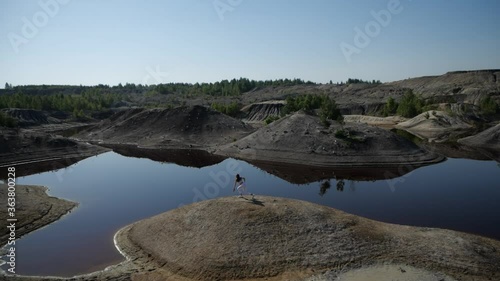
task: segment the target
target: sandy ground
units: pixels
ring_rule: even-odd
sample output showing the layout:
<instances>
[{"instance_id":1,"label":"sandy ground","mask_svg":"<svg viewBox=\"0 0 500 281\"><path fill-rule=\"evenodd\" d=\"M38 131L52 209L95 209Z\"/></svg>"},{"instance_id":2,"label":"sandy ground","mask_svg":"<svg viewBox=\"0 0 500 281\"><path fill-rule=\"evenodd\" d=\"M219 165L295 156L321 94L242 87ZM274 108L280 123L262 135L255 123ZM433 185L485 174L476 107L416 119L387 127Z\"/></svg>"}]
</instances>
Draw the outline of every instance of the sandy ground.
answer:
<instances>
[{"instance_id":1,"label":"sandy ground","mask_svg":"<svg viewBox=\"0 0 500 281\"><path fill-rule=\"evenodd\" d=\"M232 142L251 133L254 129L241 121L206 107L198 106L185 107L170 109L130 109L118 112L110 118L85 131L78 133L75 137L81 140L111 144L129 144L152 148L185 148L208 147Z\"/></svg>"},{"instance_id":2,"label":"sandy ground","mask_svg":"<svg viewBox=\"0 0 500 281\"><path fill-rule=\"evenodd\" d=\"M54 170L66 167L82 159L109 151L109 149L84 143L74 141L63 137L34 131L30 129L12 129L0 128L0 179L6 179L6 175L7 167L16 166L16 177L28 175L39 172Z\"/></svg>"},{"instance_id":3,"label":"sandy ground","mask_svg":"<svg viewBox=\"0 0 500 281\"><path fill-rule=\"evenodd\" d=\"M327 207L303 201L272 197L258 196L254 199L248 196L246 198L228 197L196 203L149 218L124 227L115 234L115 244L127 260L102 271L70 278L42 277L0 276L0 280L120 280L148 281L153 280L176 280L181 281L204 280L267 280L271 281L302 280L384 281L389 280L412 281L498 280L500 276L500 241L450 230L396 225L379 222L352 215ZM45 194L40 187L22 187L28 190L35 190ZM54 200L74 206L71 202L50 198ZM35 198L40 202L50 197Z\"/></svg>"},{"instance_id":4,"label":"sandy ground","mask_svg":"<svg viewBox=\"0 0 500 281\"><path fill-rule=\"evenodd\" d=\"M431 110L418 115L416 117L400 123L394 127L398 129L403 129L421 138L427 139L430 142L440 142L447 141L472 130L473 126L467 123L457 116L453 117L443 111Z\"/></svg>"},{"instance_id":5,"label":"sandy ground","mask_svg":"<svg viewBox=\"0 0 500 281\"><path fill-rule=\"evenodd\" d=\"M375 126L387 129L391 129L393 128L399 123L406 121L407 119L403 117L397 116L380 117L363 115L345 115L344 117L344 121L346 122L357 123L363 123L368 125Z\"/></svg>"},{"instance_id":6,"label":"sandy ground","mask_svg":"<svg viewBox=\"0 0 500 281\"><path fill-rule=\"evenodd\" d=\"M320 121L318 117L303 112L299 112L274 122L237 141L214 150L216 154L252 161L265 161L326 167L339 167L343 166L356 167L364 166L381 167L392 167L400 165L411 165L415 166L436 163L442 161L443 157L425 150L411 142L389 131L361 123L347 123L343 125L333 121L330 126L325 127ZM338 131L344 131L343 137L338 135Z\"/></svg>"},{"instance_id":7,"label":"sandy ground","mask_svg":"<svg viewBox=\"0 0 500 281\"><path fill-rule=\"evenodd\" d=\"M302 280L311 276L319 280L387 280L391 276L405 281L416 280L497 280L500 276L500 241L448 230L396 225L378 222L352 215L330 208L302 201L279 198L259 196L255 199L228 197L192 204L133 224L123 229L117 239L118 244L126 254L148 264L154 264L152 272L139 272L131 276L133 280L222 280L262 279L277 280Z\"/></svg>"},{"instance_id":8,"label":"sandy ground","mask_svg":"<svg viewBox=\"0 0 500 281\"><path fill-rule=\"evenodd\" d=\"M69 212L78 205L77 203L48 196L46 192L48 188L40 186L16 185L16 217L18 221L16 225L16 232L17 238L53 222ZM8 193L6 184L0 184L0 202L7 202ZM0 233L1 236L0 241L1 245L6 245L9 231L6 227L2 227ZM7 208L0 208L0 217L4 220L7 216Z\"/></svg>"},{"instance_id":9,"label":"sandy ground","mask_svg":"<svg viewBox=\"0 0 500 281\"><path fill-rule=\"evenodd\" d=\"M477 147L491 149L495 150L500 151L500 123L476 135L460 139L458 142L472 147Z\"/></svg>"}]
</instances>

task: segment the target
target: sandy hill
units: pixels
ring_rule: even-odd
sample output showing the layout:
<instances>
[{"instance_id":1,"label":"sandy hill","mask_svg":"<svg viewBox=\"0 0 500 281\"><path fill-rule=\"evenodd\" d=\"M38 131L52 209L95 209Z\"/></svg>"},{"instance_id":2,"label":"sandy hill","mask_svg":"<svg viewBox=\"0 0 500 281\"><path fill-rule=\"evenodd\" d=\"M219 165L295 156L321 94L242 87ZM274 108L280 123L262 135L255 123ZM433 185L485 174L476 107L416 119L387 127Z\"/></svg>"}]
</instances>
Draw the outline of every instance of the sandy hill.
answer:
<instances>
[{"instance_id":1,"label":"sandy hill","mask_svg":"<svg viewBox=\"0 0 500 281\"><path fill-rule=\"evenodd\" d=\"M191 106L171 109L130 109L119 112L92 128L77 135L76 137L84 140L101 141L105 143L124 144L134 144L142 146L168 147L209 146L231 142L250 133L253 129L238 120L203 106Z\"/></svg>"},{"instance_id":2,"label":"sandy hill","mask_svg":"<svg viewBox=\"0 0 500 281\"><path fill-rule=\"evenodd\" d=\"M303 201L272 197L258 196L254 199L230 197L200 202L179 208L138 222L124 228L117 235L117 245L133 260L145 260L154 267L148 272L140 272L134 276L135 280L248 280L252 278L271 278L265 280L303 280L307 277L316 275L317 280L427 280L431 281L446 280L498 280L500 273L498 266L500 262L500 241L448 230L396 225L379 222L352 215L327 207ZM375 278L368 271L362 279L337 279L340 275L360 267L375 271L383 265L393 265L399 275L395 277L385 275L383 279Z\"/></svg>"},{"instance_id":3,"label":"sandy hill","mask_svg":"<svg viewBox=\"0 0 500 281\"><path fill-rule=\"evenodd\" d=\"M500 124L499 124L482 132L476 135L460 139L458 142L469 146L489 149L496 150L500 151Z\"/></svg>"},{"instance_id":4,"label":"sandy hill","mask_svg":"<svg viewBox=\"0 0 500 281\"><path fill-rule=\"evenodd\" d=\"M492 70L462 71L449 72L443 75L437 76L431 76L408 79L390 83L388 85L413 89L416 92L421 94L425 97L433 97L436 99L453 96L455 100L468 103L477 104L484 95L493 93L498 100L500 97L500 69Z\"/></svg>"},{"instance_id":5,"label":"sandy hill","mask_svg":"<svg viewBox=\"0 0 500 281\"><path fill-rule=\"evenodd\" d=\"M412 78L378 85L364 84L337 85L333 84L311 85L299 85L287 87L267 87L253 90L242 95L243 104L248 104L270 100L284 100L288 95L305 94L327 94L336 100L342 110L342 114L354 114L369 115L373 114L382 108L388 98L392 97L398 100L402 97L406 89L411 89L426 99L431 99L436 103L461 103L478 104L486 95L490 95L500 103L500 70L461 71L449 72L443 75Z\"/></svg>"},{"instance_id":6,"label":"sandy hill","mask_svg":"<svg viewBox=\"0 0 500 281\"><path fill-rule=\"evenodd\" d=\"M38 110L26 109L10 108L8 109L1 109L5 114L15 119L20 126L23 127L34 126L38 125L51 124L57 124L62 122L61 120L56 118L52 116L47 112Z\"/></svg>"},{"instance_id":7,"label":"sandy hill","mask_svg":"<svg viewBox=\"0 0 500 281\"><path fill-rule=\"evenodd\" d=\"M281 110L285 104L285 100L280 100L276 101L269 101L251 104L242 108L241 111L245 113L245 121L249 122L258 121L264 121L267 117L272 116L280 116Z\"/></svg>"},{"instance_id":8,"label":"sandy hill","mask_svg":"<svg viewBox=\"0 0 500 281\"><path fill-rule=\"evenodd\" d=\"M443 111L433 111L435 110L425 112L413 118L400 123L395 126L396 128L405 130L415 135L429 140L430 141L446 141L453 135L457 135L473 128L473 126L464 121L459 116L451 116L447 113Z\"/></svg>"},{"instance_id":9,"label":"sandy hill","mask_svg":"<svg viewBox=\"0 0 500 281\"><path fill-rule=\"evenodd\" d=\"M420 148L411 142L386 130L360 123L346 123L343 127L335 121L328 129L321 124L319 118L302 112L298 112L268 125L234 143L229 144L217 151L218 154L249 160L253 160L277 162L301 164L305 163L316 166L392 166L404 163L424 164L440 161L441 157Z\"/></svg>"},{"instance_id":10,"label":"sandy hill","mask_svg":"<svg viewBox=\"0 0 500 281\"><path fill-rule=\"evenodd\" d=\"M72 140L61 137L55 137L48 134L22 129L11 129L0 127L0 175L5 176L7 171L6 167L12 166L16 166L16 175L21 176L28 175L33 173L58 169L69 166L77 161L106 151L106 149L88 144L76 142Z\"/></svg>"}]
</instances>

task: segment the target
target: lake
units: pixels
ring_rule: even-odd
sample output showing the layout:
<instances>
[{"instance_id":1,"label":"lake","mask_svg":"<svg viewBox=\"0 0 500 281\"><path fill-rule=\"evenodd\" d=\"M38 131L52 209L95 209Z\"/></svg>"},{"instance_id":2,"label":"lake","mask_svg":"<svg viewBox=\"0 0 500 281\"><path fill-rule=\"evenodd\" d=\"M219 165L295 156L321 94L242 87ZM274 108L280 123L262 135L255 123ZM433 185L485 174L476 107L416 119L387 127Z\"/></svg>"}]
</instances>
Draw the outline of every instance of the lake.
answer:
<instances>
[{"instance_id":1,"label":"lake","mask_svg":"<svg viewBox=\"0 0 500 281\"><path fill-rule=\"evenodd\" d=\"M329 189L323 180L305 184L293 184L246 162L232 159L218 159L200 168L155 161L145 158L127 157L114 152L108 152L79 162L63 169L18 178L18 184L44 185L50 188L49 195L78 202L80 206L58 221L25 236L17 241L17 274L30 275L71 276L103 269L107 266L121 262L123 258L114 247L113 236L116 231L128 224L196 201L225 196L237 196L232 191L233 172L238 172L246 178L249 191L258 195L266 195L300 199L336 208L350 213L385 222L418 226L437 227L474 233L500 240L500 167L497 162L462 159L449 159L441 163L419 168L409 173L392 179L370 180L331 180ZM176 159L182 159L184 155L177 153Z\"/></svg>"}]
</instances>

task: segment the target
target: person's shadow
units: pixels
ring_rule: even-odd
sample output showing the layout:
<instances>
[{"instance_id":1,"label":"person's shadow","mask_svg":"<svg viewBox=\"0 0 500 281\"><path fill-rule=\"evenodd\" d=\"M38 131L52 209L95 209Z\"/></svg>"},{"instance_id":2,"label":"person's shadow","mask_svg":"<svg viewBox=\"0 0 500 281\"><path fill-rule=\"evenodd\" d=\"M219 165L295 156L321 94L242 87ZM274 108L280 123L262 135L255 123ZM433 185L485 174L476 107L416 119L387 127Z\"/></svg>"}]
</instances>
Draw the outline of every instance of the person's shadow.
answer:
<instances>
[{"instance_id":1,"label":"person's shadow","mask_svg":"<svg viewBox=\"0 0 500 281\"><path fill-rule=\"evenodd\" d=\"M265 206L264 203L264 202L254 198L248 199L244 197L243 198L249 202L247 203L249 203L261 206Z\"/></svg>"}]
</instances>

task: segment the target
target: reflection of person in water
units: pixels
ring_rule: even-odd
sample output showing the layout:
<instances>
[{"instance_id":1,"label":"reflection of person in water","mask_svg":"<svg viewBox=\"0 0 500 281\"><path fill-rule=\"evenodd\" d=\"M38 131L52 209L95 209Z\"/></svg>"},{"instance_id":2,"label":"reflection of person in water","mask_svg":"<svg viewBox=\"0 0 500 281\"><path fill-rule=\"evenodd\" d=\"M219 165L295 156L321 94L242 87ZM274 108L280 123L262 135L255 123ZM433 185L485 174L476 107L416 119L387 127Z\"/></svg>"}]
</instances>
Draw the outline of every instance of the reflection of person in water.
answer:
<instances>
[{"instance_id":1,"label":"reflection of person in water","mask_svg":"<svg viewBox=\"0 0 500 281\"><path fill-rule=\"evenodd\" d=\"M246 179L238 174L237 173L235 180L235 182L233 188L233 192L237 189L239 193L239 195L241 198L244 194L248 194L246 188ZM254 196L251 192L250 195Z\"/></svg>"}]
</instances>

